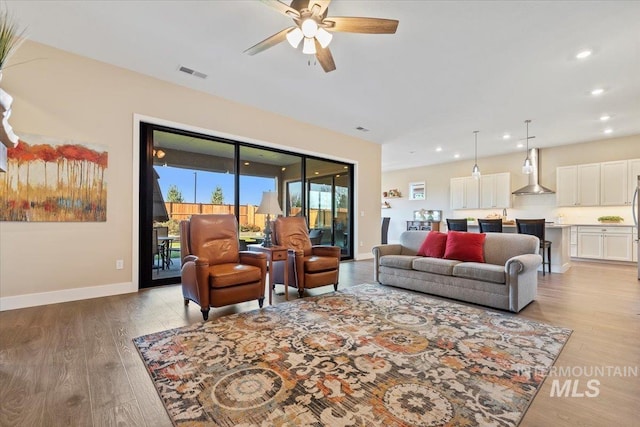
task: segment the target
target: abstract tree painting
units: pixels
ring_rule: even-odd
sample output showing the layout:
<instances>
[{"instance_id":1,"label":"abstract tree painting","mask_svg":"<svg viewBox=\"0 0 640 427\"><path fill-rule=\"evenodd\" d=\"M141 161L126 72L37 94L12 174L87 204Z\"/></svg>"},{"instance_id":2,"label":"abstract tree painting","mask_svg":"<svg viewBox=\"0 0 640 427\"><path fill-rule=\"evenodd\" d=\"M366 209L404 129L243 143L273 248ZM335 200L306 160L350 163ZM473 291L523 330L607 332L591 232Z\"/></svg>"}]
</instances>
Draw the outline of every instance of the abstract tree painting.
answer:
<instances>
[{"instance_id":1,"label":"abstract tree painting","mask_svg":"<svg viewBox=\"0 0 640 427\"><path fill-rule=\"evenodd\" d=\"M8 149L8 171L0 174L0 221L77 222L99 222L106 221L107 188L106 179L108 156L106 149L71 141L60 141L42 136L22 134L18 146Z\"/></svg>"}]
</instances>

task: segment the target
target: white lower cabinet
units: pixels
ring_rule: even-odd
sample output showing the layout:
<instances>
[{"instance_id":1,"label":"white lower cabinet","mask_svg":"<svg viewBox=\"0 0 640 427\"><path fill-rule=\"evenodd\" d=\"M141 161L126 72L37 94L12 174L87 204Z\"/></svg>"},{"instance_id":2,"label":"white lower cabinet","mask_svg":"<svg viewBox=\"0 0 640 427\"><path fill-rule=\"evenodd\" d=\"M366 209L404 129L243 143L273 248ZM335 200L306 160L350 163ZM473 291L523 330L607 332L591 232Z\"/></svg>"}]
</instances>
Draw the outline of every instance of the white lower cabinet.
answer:
<instances>
[{"instance_id":1,"label":"white lower cabinet","mask_svg":"<svg viewBox=\"0 0 640 427\"><path fill-rule=\"evenodd\" d=\"M590 226L577 226L577 257L618 261L633 261L633 227L612 227Z\"/></svg>"}]
</instances>

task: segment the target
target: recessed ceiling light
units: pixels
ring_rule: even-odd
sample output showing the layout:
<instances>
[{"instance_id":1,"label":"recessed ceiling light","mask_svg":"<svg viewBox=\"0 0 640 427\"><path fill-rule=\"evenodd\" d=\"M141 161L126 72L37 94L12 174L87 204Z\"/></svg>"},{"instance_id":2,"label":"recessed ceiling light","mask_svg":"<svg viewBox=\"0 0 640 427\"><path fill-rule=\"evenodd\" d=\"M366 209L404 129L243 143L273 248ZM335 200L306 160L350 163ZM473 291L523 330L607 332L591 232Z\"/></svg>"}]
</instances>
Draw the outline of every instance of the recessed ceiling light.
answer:
<instances>
[{"instance_id":1,"label":"recessed ceiling light","mask_svg":"<svg viewBox=\"0 0 640 427\"><path fill-rule=\"evenodd\" d=\"M506 140L510 139L511 137L512 136L508 133L506 133L503 135L503 139Z\"/></svg>"},{"instance_id":2,"label":"recessed ceiling light","mask_svg":"<svg viewBox=\"0 0 640 427\"><path fill-rule=\"evenodd\" d=\"M455 155L454 153L454 158L459 158L460 156L460 154L456 153Z\"/></svg>"},{"instance_id":3,"label":"recessed ceiling light","mask_svg":"<svg viewBox=\"0 0 640 427\"><path fill-rule=\"evenodd\" d=\"M609 120L610 118L610 116L605 114L600 117L600 121L603 121L604 122Z\"/></svg>"},{"instance_id":4,"label":"recessed ceiling light","mask_svg":"<svg viewBox=\"0 0 640 427\"><path fill-rule=\"evenodd\" d=\"M281 170L284 171L286 170L286 167L282 167Z\"/></svg>"},{"instance_id":5,"label":"recessed ceiling light","mask_svg":"<svg viewBox=\"0 0 640 427\"><path fill-rule=\"evenodd\" d=\"M343 166L343 169L348 169L348 166Z\"/></svg>"},{"instance_id":6,"label":"recessed ceiling light","mask_svg":"<svg viewBox=\"0 0 640 427\"><path fill-rule=\"evenodd\" d=\"M608 128L603 131L606 134L610 134L614 131L610 128Z\"/></svg>"},{"instance_id":7,"label":"recessed ceiling light","mask_svg":"<svg viewBox=\"0 0 640 427\"><path fill-rule=\"evenodd\" d=\"M588 57L592 54L592 51L587 49L585 50L583 50L576 54L576 58L579 59L584 59Z\"/></svg>"},{"instance_id":8,"label":"recessed ceiling light","mask_svg":"<svg viewBox=\"0 0 640 427\"><path fill-rule=\"evenodd\" d=\"M319 175L319 172L317 171L314 172L315 175Z\"/></svg>"},{"instance_id":9,"label":"recessed ceiling light","mask_svg":"<svg viewBox=\"0 0 640 427\"><path fill-rule=\"evenodd\" d=\"M340 176L340 174L338 174L337 173L336 178L339 178Z\"/></svg>"},{"instance_id":10,"label":"recessed ceiling light","mask_svg":"<svg viewBox=\"0 0 640 427\"><path fill-rule=\"evenodd\" d=\"M604 93L604 89L600 88L596 88L591 91L591 95L598 96Z\"/></svg>"},{"instance_id":11,"label":"recessed ceiling light","mask_svg":"<svg viewBox=\"0 0 640 427\"><path fill-rule=\"evenodd\" d=\"M442 147L438 146L438 148L437 146L435 150L436 152L440 152L442 151Z\"/></svg>"},{"instance_id":12,"label":"recessed ceiling light","mask_svg":"<svg viewBox=\"0 0 640 427\"><path fill-rule=\"evenodd\" d=\"M525 145L521 142L519 142L516 147L519 148L525 147L523 146Z\"/></svg>"},{"instance_id":13,"label":"recessed ceiling light","mask_svg":"<svg viewBox=\"0 0 640 427\"><path fill-rule=\"evenodd\" d=\"M250 165L250 163L248 162L244 162L245 167L246 166Z\"/></svg>"}]
</instances>

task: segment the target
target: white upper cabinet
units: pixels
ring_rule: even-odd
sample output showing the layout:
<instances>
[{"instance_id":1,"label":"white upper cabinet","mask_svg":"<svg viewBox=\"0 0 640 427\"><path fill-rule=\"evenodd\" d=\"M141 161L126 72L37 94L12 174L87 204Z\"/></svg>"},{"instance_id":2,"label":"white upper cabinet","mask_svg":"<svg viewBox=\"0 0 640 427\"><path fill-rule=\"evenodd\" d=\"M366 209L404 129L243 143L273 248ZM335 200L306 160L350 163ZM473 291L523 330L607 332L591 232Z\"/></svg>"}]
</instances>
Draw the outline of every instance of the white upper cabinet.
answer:
<instances>
[{"instance_id":1,"label":"white upper cabinet","mask_svg":"<svg viewBox=\"0 0 640 427\"><path fill-rule=\"evenodd\" d=\"M626 205L632 205L633 200L633 196L638 184L638 176L640 176L640 159L632 159L628 160L627 173L628 173L627 184L627 188Z\"/></svg>"},{"instance_id":2,"label":"white upper cabinet","mask_svg":"<svg viewBox=\"0 0 640 427\"><path fill-rule=\"evenodd\" d=\"M493 174L483 175L480 180L480 208L511 208L511 186L510 173L499 173L497 174Z\"/></svg>"},{"instance_id":3,"label":"white upper cabinet","mask_svg":"<svg viewBox=\"0 0 640 427\"><path fill-rule=\"evenodd\" d=\"M450 201L452 210L461 209L477 209L479 206L479 181L471 177L459 177L450 179Z\"/></svg>"},{"instance_id":4,"label":"white upper cabinet","mask_svg":"<svg viewBox=\"0 0 640 427\"><path fill-rule=\"evenodd\" d=\"M627 204L628 170L627 172L628 163L625 159L621 161L614 161L601 163L600 188L601 188L600 205L623 205Z\"/></svg>"},{"instance_id":5,"label":"white upper cabinet","mask_svg":"<svg viewBox=\"0 0 640 427\"><path fill-rule=\"evenodd\" d=\"M637 178L640 173L640 159L632 159L590 164L558 167L556 175L557 179L557 206L623 206L632 204L633 196L637 183Z\"/></svg>"},{"instance_id":6,"label":"white upper cabinet","mask_svg":"<svg viewBox=\"0 0 640 427\"><path fill-rule=\"evenodd\" d=\"M556 200L558 206L575 206L577 201L577 166L564 166L557 168L556 175L557 182L556 185Z\"/></svg>"},{"instance_id":7,"label":"white upper cabinet","mask_svg":"<svg viewBox=\"0 0 640 427\"><path fill-rule=\"evenodd\" d=\"M556 198L558 206L596 206L600 205L600 163L582 165L558 167L556 175L557 181L557 187Z\"/></svg>"},{"instance_id":8,"label":"white upper cabinet","mask_svg":"<svg viewBox=\"0 0 640 427\"><path fill-rule=\"evenodd\" d=\"M640 159L632 159L628 160L614 161L601 163L601 197L600 204L604 206L612 206L631 205L635 189L637 185L637 178L640 173Z\"/></svg>"}]
</instances>

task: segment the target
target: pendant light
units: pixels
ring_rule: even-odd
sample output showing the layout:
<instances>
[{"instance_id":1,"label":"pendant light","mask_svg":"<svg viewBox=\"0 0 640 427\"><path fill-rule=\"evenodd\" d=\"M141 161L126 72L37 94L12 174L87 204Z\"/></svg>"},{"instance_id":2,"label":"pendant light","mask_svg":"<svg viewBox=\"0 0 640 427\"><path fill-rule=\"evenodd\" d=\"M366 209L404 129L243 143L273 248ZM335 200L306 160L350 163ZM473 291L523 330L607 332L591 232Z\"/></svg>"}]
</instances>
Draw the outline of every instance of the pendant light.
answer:
<instances>
[{"instance_id":1,"label":"pendant light","mask_svg":"<svg viewBox=\"0 0 640 427\"><path fill-rule=\"evenodd\" d=\"M531 161L529 157L529 151L528 142L530 138L529 139L528 131L528 127L531 120L525 120L526 126L526 157L524 163L522 167L522 173L527 175L532 173L533 171L533 166Z\"/></svg>"},{"instance_id":2,"label":"pendant light","mask_svg":"<svg viewBox=\"0 0 640 427\"><path fill-rule=\"evenodd\" d=\"M475 137L475 163L472 170L472 177L477 180L481 177L481 174L479 168L477 164L477 135L479 131L475 130L477 131L474 131Z\"/></svg>"}]
</instances>

